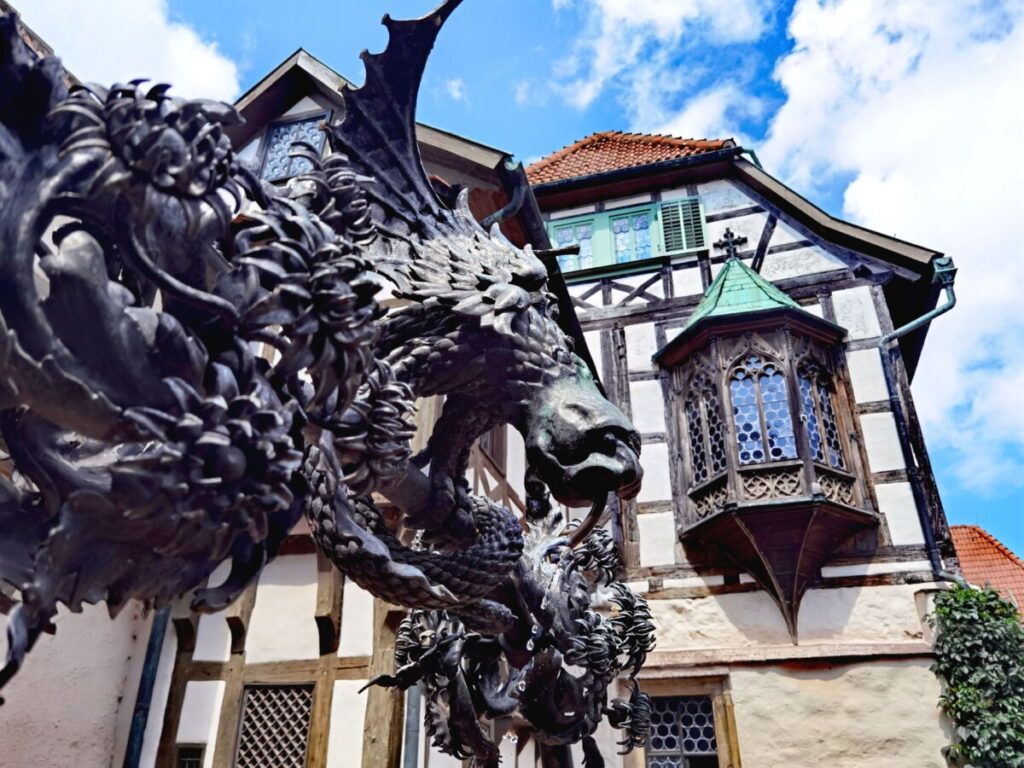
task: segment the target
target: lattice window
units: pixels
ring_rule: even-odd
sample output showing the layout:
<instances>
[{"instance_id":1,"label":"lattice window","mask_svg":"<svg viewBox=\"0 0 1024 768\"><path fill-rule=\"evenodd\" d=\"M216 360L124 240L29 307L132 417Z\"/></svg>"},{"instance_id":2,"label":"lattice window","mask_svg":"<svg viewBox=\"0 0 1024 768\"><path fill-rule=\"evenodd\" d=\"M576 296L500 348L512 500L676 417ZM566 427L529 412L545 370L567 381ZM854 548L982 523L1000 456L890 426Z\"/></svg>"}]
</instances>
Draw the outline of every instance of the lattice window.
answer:
<instances>
[{"instance_id":1,"label":"lattice window","mask_svg":"<svg viewBox=\"0 0 1024 768\"><path fill-rule=\"evenodd\" d=\"M176 768L201 768L203 762L204 752L204 747L201 745L179 745L177 748Z\"/></svg>"},{"instance_id":2,"label":"lattice window","mask_svg":"<svg viewBox=\"0 0 1024 768\"><path fill-rule=\"evenodd\" d=\"M684 407L691 458L692 484L697 485L725 471L726 467L725 431L721 413L721 406L717 391L714 386L706 376L701 376L692 383Z\"/></svg>"},{"instance_id":3,"label":"lattice window","mask_svg":"<svg viewBox=\"0 0 1024 768\"><path fill-rule=\"evenodd\" d=\"M837 419L831 390L826 375L818 366L803 365L799 373L799 386L802 415L805 423L813 459L820 463L827 463L838 469L845 469L846 465L839 424Z\"/></svg>"},{"instance_id":4,"label":"lattice window","mask_svg":"<svg viewBox=\"0 0 1024 768\"><path fill-rule=\"evenodd\" d=\"M235 768L305 768L313 693L313 685L283 685L279 686L247 686L244 695L243 712Z\"/></svg>"},{"instance_id":5,"label":"lattice window","mask_svg":"<svg viewBox=\"0 0 1024 768\"><path fill-rule=\"evenodd\" d=\"M711 696L699 696L652 697L652 712L650 736L645 752L647 768L718 768L716 731Z\"/></svg>"},{"instance_id":6,"label":"lattice window","mask_svg":"<svg viewBox=\"0 0 1024 768\"><path fill-rule=\"evenodd\" d=\"M749 355L733 372L730 382L730 394L732 399L734 423L740 464L752 464L796 458L797 453L785 377L776 365L755 355Z\"/></svg>"},{"instance_id":7,"label":"lattice window","mask_svg":"<svg viewBox=\"0 0 1024 768\"><path fill-rule=\"evenodd\" d=\"M327 134L320 130L320 126L328 117L327 112L310 117L271 124L268 128L263 153L262 178L270 181L285 179L310 170L312 166L307 159L290 157L295 142L304 142L312 145L319 154L323 149Z\"/></svg>"},{"instance_id":8,"label":"lattice window","mask_svg":"<svg viewBox=\"0 0 1024 768\"><path fill-rule=\"evenodd\" d=\"M555 234L556 248L564 248L575 245L579 246L580 250L578 255L570 254L558 256L560 268L563 272L567 272L590 268L593 264L593 235L594 229L592 221L584 221L555 227Z\"/></svg>"},{"instance_id":9,"label":"lattice window","mask_svg":"<svg viewBox=\"0 0 1024 768\"><path fill-rule=\"evenodd\" d=\"M623 263L651 258L651 217L650 212L645 210L641 212L622 216L612 217L611 221L614 243L615 263Z\"/></svg>"}]
</instances>

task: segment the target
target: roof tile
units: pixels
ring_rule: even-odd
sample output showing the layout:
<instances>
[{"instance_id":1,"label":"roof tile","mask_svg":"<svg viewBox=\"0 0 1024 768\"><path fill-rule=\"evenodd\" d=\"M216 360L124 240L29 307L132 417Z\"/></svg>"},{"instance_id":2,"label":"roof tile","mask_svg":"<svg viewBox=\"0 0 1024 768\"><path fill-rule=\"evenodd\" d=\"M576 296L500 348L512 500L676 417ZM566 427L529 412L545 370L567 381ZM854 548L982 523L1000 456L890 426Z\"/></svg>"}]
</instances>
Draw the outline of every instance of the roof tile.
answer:
<instances>
[{"instance_id":1,"label":"roof tile","mask_svg":"<svg viewBox=\"0 0 1024 768\"><path fill-rule=\"evenodd\" d=\"M640 166L672 159L701 154L735 146L733 139L685 139L672 136L609 131L595 133L555 152L530 165L525 171L531 184L550 182L624 168Z\"/></svg>"},{"instance_id":2,"label":"roof tile","mask_svg":"<svg viewBox=\"0 0 1024 768\"><path fill-rule=\"evenodd\" d=\"M988 584L1013 601L1020 607L1024 608L1024 562L988 532L978 526L972 525L954 525L950 529L955 549L960 560L963 576L968 582L981 586Z\"/></svg>"}]
</instances>

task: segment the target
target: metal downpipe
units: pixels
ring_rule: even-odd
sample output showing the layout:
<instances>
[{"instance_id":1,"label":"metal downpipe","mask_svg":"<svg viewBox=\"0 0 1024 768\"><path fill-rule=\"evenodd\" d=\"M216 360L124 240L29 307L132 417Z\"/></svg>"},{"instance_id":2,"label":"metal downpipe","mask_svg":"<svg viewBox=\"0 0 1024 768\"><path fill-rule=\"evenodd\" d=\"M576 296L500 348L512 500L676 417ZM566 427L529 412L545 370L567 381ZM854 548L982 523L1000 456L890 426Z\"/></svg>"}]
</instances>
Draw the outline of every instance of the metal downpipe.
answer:
<instances>
[{"instance_id":1,"label":"metal downpipe","mask_svg":"<svg viewBox=\"0 0 1024 768\"><path fill-rule=\"evenodd\" d=\"M141 675L123 764L123 768L138 768L140 761L144 738L149 716L151 702L163 644L170 618L170 606L166 606L155 613L148 642Z\"/></svg>"},{"instance_id":2,"label":"metal downpipe","mask_svg":"<svg viewBox=\"0 0 1024 768\"><path fill-rule=\"evenodd\" d=\"M926 549L933 573L937 580L949 580L951 575L945 568L937 545L918 463L912 447L908 420L896 379L893 342L909 333L924 327L937 317L951 310L957 304L953 285L956 271L952 258L940 257L933 261L935 274L932 280L942 286L946 295L946 303L931 310L920 317L883 336L878 345L891 408L915 504L925 540Z\"/></svg>"}]
</instances>

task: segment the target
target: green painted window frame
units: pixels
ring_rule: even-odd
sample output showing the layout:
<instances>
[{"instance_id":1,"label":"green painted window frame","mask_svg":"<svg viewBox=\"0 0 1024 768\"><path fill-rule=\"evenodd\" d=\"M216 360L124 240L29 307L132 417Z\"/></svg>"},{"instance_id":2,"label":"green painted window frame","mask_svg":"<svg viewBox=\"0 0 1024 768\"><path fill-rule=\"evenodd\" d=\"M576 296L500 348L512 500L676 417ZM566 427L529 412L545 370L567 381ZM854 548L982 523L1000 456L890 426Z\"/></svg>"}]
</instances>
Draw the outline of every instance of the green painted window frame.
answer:
<instances>
[{"instance_id":1,"label":"green painted window frame","mask_svg":"<svg viewBox=\"0 0 1024 768\"><path fill-rule=\"evenodd\" d=\"M562 247L558 239L558 232L567 228L587 224L591 224L591 263L590 267L566 269L567 260L559 259L568 278L578 273L597 274L611 273L622 274L648 269L666 258L675 258L692 254L707 248L706 218L699 196L685 196L643 205L626 207L551 220L547 223L548 233L554 248ZM646 212L650 217L650 228L651 256L645 259L623 262L616 262L614 222L625 217L631 217ZM694 211L700 216L694 244L684 233L684 248L667 249L663 225L663 212L674 206L682 216L684 207L688 208L691 219Z\"/></svg>"}]
</instances>

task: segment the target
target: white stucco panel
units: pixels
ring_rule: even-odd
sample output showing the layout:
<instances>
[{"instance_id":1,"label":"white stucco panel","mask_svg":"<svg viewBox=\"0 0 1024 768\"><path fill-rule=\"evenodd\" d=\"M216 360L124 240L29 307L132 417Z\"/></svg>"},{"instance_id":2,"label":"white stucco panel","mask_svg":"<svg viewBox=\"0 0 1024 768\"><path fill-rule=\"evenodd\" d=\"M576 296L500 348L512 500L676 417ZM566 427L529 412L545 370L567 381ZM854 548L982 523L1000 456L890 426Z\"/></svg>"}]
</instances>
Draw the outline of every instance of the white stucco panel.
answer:
<instances>
[{"instance_id":1,"label":"white stucco panel","mask_svg":"<svg viewBox=\"0 0 1024 768\"><path fill-rule=\"evenodd\" d=\"M640 562L641 567L670 564L675 562L676 527L673 513L669 512L638 515Z\"/></svg>"},{"instance_id":2,"label":"white stucco panel","mask_svg":"<svg viewBox=\"0 0 1024 768\"><path fill-rule=\"evenodd\" d=\"M343 589L340 635L338 657L371 656L373 652L373 597L354 582L346 578Z\"/></svg>"},{"instance_id":3,"label":"white stucco panel","mask_svg":"<svg viewBox=\"0 0 1024 768\"><path fill-rule=\"evenodd\" d=\"M322 106L309 96L304 96L283 114L281 118L286 118L306 113L322 110Z\"/></svg>"},{"instance_id":4,"label":"white stucco panel","mask_svg":"<svg viewBox=\"0 0 1024 768\"><path fill-rule=\"evenodd\" d=\"M624 331L627 355L627 364L630 370L646 370L652 367L651 357L657 349L654 325L649 323L624 326Z\"/></svg>"},{"instance_id":5,"label":"white stucco panel","mask_svg":"<svg viewBox=\"0 0 1024 768\"><path fill-rule=\"evenodd\" d=\"M644 476L641 490L638 496L638 501L658 501L671 499L671 487L669 477L669 461L667 445L663 443L649 443L642 446L640 461L644 472Z\"/></svg>"},{"instance_id":6,"label":"white stucco panel","mask_svg":"<svg viewBox=\"0 0 1024 768\"><path fill-rule=\"evenodd\" d=\"M901 768L945 768L941 748L950 741L949 726L935 704L941 691L937 678L929 671L930 659L881 661L810 669L771 667L733 667L730 677L737 732L744 768Z\"/></svg>"},{"instance_id":7,"label":"white stucco panel","mask_svg":"<svg viewBox=\"0 0 1024 768\"><path fill-rule=\"evenodd\" d=\"M316 556L311 554L278 557L266 566L259 579L255 602L246 639L246 662L253 663L317 658L319 654L319 638L315 622L317 587ZM281 627L288 627L289 631L283 632Z\"/></svg>"},{"instance_id":8,"label":"white stucco panel","mask_svg":"<svg viewBox=\"0 0 1024 768\"><path fill-rule=\"evenodd\" d=\"M832 295L834 309L837 323L848 331L848 339L874 338L881 335L880 327L869 286L858 286L858 287L836 291Z\"/></svg>"},{"instance_id":9,"label":"white stucco panel","mask_svg":"<svg viewBox=\"0 0 1024 768\"><path fill-rule=\"evenodd\" d=\"M359 689L366 684L366 680L339 680L334 683L332 699L326 763L328 768L350 768L361 765L367 692L359 693Z\"/></svg>"},{"instance_id":10,"label":"white stucco panel","mask_svg":"<svg viewBox=\"0 0 1024 768\"><path fill-rule=\"evenodd\" d=\"M226 686L225 681L189 681L186 685L175 743L180 744L199 744L206 745L204 752L204 768L212 766L221 707Z\"/></svg>"},{"instance_id":11,"label":"white stucco panel","mask_svg":"<svg viewBox=\"0 0 1024 768\"><path fill-rule=\"evenodd\" d=\"M882 401L888 399L888 391L881 363L880 355L877 349L867 349L848 352L846 356L855 398L858 403Z\"/></svg>"},{"instance_id":12,"label":"white stucco panel","mask_svg":"<svg viewBox=\"0 0 1024 768\"><path fill-rule=\"evenodd\" d=\"M652 433L663 433L666 427L663 395L661 382L657 380L635 381L630 384L630 390L632 417L633 424L641 434Z\"/></svg>"},{"instance_id":13,"label":"white stucco panel","mask_svg":"<svg viewBox=\"0 0 1024 768\"><path fill-rule=\"evenodd\" d=\"M875 490L880 512L885 516L893 543L897 545L912 545L924 543L924 537L910 483L902 482L876 485Z\"/></svg>"},{"instance_id":14,"label":"white stucco panel","mask_svg":"<svg viewBox=\"0 0 1024 768\"><path fill-rule=\"evenodd\" d=\"M587 347L594 362L596 368L600 373L603 369L603 361L601 339L602 331L590 331L584 333L584 338Z\"/></svg>"},{"instance_id":15,"label":"white stucco panel","mask_svg":"<svg viewBox=\"0 0 1024 768\"><path fill-rule=\"evenodd\" d=\"M860 415L866 450L871 471L876 472L903 469L905 465L893 415L887 412Z\"/></svg>"},{"instance_id":16,"label":"white stucco panel","mask_svg":"<svg viewBox=\"0 0 1024 768\"><path fill-rule=\"evenodd\" d=\"M521 499L525 499L525 472L526 468L525 443L519 432L511 425L506 428L506 480Z\"/></svg>"},{"instance_id":17,"label":"white stucco panel","mask_svg":"<svg viewBox=\"0 0 1024 768\"><path fill-rule=\"evenodd\" d=\"M221 611L216 613L200 615L197 628L195 647L192 658L196 661L228 661L230 657L230 650L231 642L230 633L226 620L226 611ZM223 583L230 571L230 562L226 561L217 566L208 579L208 585L213 588Z\"/></svg>"},{"instance_id":18,"label":"white stucco panel","mask_svg":"<svg viewBox=\"0 0 1024 768\"><path fill-rule=\"evenodd\" d=\"M761 272L762 276L769 280L774 281L797 276L827 272L842 269L846 266L842 261L816 246L767 254Z\"/></svg>"},{"instance_id":19,"label":"white stucco panel","mask_svg":"<svg viewBox=\"0 0 1024 768\"><path fill-rule=\"evenodd\" d=\"M741 188L726 180L715 180L697 185L697 190L706 215L717 213L738 208L746 207L756 204ZM675 192L674 197L686 196L685 188ZM663 191L662 198L669 199L669 191Z\"/></svg>"},{"instance_id":20,"label":"white stucco panel","mask_svg":"<svg viewBox=\"0 0 1024 768\"><path fill-rule=\"evenodd\" d=\"M703 286L699 268L696 262L692 262L694 263L673 271L673 289L675 297L682 297L703 294Z\"/></svg>"}]
</instances>

